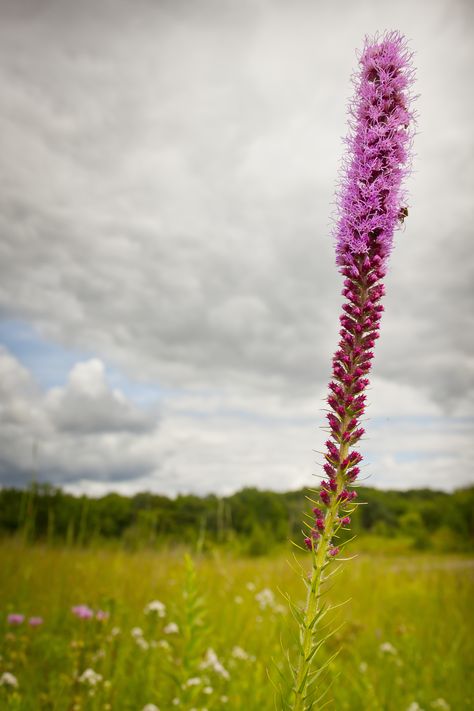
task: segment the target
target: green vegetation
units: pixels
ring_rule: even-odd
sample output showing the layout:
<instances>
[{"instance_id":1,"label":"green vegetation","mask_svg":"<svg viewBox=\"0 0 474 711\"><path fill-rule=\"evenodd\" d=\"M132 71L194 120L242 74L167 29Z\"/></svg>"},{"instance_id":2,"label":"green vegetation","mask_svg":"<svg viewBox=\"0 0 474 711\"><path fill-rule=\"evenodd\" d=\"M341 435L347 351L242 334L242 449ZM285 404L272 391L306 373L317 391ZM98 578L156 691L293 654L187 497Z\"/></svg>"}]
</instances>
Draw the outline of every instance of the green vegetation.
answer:
<instances>
[{"instance_id":1,"label":"green vegetation","mask_svg":"<svg viewBox=\"0 0 474 711\"><path fill-rule=\"evenodd\" d=\"M290 555L279 552L261 558L237 557L219 546L209 554L185 558L180 550L126 552L122 547L79 547L27 545L17 538L0 543L2 582L0 589L0 682L5 672L15 678L0 684L0 708L18 711L141 711L150 703L164 711L171 709L221 711L269 711L275 708L272 682L277 674L271 660L282 663L281 647L293 649L296 626L278 589L288 592L295 601L303 599L303 585L289 565ZM321 650L321 663L340 648L340 654L330 665L327 682L332 684L329 711L466 711L473 708L472 660L474 656L474 631L471 611L474 582L474 560L469 557L416 552L408 556L385 556L380 548L377 556L364 553L343 567L327 597L334 605L351 597L350 602L333 613L332 630L344 619L346 623ZM95 617L80 620L70 609L76 605L87 605ZM9 613L26 615L20 624L7 624ZM28 624L29 616L42 616L43 624L33 627ZM309 558L301 555L300 562L309 566Z\"/></svg>"},{"instance_id":2,"label":"green vegetation","mask_svg":"<svg viewBox=\"0 0 474 711\"><path fill-rule=\"evenodd\" d=\"M245 489L229 497L215 497L179 496L175 499L149 493L141 493L131 497L109 494L101 498L75 497L48 485L32 485L28 490L4 489L0 491L0 535L17 534L29 542L42 541L80 545L89 545L99 541L120 539L128 549L180 543L200 552L214 548L217 543L231 550L252 555L266 554L289 539L300 541L302 512L309 509L305 490L283 493ZM364 538L370 536L375 548L384 540L383 547L401 551L410 548L443 552L474 551L474 486L451 494L426 490L417 490L402 492L360 488L358 501L368 503L358 507L351 526L352 532Z\"/></svg>"},{"instance_id":3,"label":"green vegetation","mask_svg":"<svg viewBox=\"0 0 474 711\"><path fill-rule=\"evenodd\" d=\"M53 487L32 485L27 491L0 490L0 708L17 711L167 711L176 708L186 711L266 711L275 708L274 683L286 677L283 649L295 655L297 628L281 590L300 606L306 592L291 566L293 553L309 571L310 557L289 546L288 539L300 541L302 512L309 509L305 491L278 493L247 489L225 498L180 496L175 499L146 493L127 498L113 493L98 499L75 497ZM449 494L430 491L386 492L361 487L358 500L369 504L359 506L347 536L357 535L348 552L360 554L343 568L328 592L327 601L335 605L351 600L326 617L327 629L337 631L317 654L321 665L340 648L340 653L330 664L323 684L331 685L329 711L462 711L473 708L474 623L471 613L474 572L474 487Z\"/></svg>"}]
</instances>

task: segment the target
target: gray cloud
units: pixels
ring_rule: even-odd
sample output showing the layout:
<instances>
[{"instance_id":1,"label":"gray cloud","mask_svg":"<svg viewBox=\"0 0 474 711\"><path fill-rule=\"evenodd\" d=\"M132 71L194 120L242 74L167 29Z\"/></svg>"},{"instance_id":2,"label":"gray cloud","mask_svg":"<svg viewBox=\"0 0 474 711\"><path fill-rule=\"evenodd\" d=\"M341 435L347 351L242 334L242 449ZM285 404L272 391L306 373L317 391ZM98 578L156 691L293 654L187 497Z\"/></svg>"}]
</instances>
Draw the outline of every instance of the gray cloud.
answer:
<instances>
[{"instance_id":1,"label":"gray cloud","mask_svg":"<svg viewBox=\"0 0 474 711\"><path fill-rule=\"evenodd\" d=\"M75 434L103 434L119 432L138 433L150 431L156 426L156 421L126 399L120 391L110 389L105 380L104 367L100 360L94 359L75 366L70 374L66 388L54 388L48 394L46 402L51 418L57 428Z\"/></svg>"},{"instance_id":2,"label":"gray cloud","mask_svg":"<svg viewBox=\"0 0 474 711\"><path fill-rule=\"evenodd\" d=\"M402 397L418 401L420 413L472 414L473 389L472 254L470 239L472 220L472 100L465 88L470 84L472 9L469 3L438 0L429 4L376 2L323 4L307 2L148 2L80 3L51 1L20 3L0 2L0 168L0 309L4 315L32 322L47 339L90 352L122 369L130 378L198 392L220 392L222 413L237 403L241 412L266 416L269 407L307 413L323 394L337 337L340 280L336 272L330 235L333 194L346 126L345 102L351 91L349 75L355 64L354 51L366 33L396 26L407 34L417 54L419 131L410 194L410 214L392 257L382 336L375 365L375 377L385 384L386 406L406 410ZM118 402L111 390L99 402L70 384L59 394L48 394L49 425L73 442L84 436L150 437L150 421L129 403ZM86 478L98 466L100 480L111 460L92 457L70 476ZM142 474L153 471L150 454L131 457ZM170 474L178 481L182 463Z\"/></svg>"}]
</instances>

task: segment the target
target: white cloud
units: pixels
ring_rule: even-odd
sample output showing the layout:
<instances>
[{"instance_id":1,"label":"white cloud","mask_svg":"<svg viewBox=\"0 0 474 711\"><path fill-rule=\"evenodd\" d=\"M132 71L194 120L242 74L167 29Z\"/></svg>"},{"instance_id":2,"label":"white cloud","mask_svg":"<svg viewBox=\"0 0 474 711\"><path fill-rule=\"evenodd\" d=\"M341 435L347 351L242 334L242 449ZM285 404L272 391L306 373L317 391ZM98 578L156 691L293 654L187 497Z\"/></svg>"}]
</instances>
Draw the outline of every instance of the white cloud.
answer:
<instances>
[{"instance_id":1,"label":"white cloud","mask_svg":"<svg viewBox=\"0 0 474 711\"><path fill-rule=\"evenodd\" d=\"M45 404L52 420L58 429L77 434L102 434L120 432L137 433L153 429L156 424L152 418L148 416L127 400L118 389L110 389L105 380L105 371L103 363L97 359L92 359L84 363L79 363L72 370L65 388L52 388L46 398Z\"/></svg>"}]
</instances>

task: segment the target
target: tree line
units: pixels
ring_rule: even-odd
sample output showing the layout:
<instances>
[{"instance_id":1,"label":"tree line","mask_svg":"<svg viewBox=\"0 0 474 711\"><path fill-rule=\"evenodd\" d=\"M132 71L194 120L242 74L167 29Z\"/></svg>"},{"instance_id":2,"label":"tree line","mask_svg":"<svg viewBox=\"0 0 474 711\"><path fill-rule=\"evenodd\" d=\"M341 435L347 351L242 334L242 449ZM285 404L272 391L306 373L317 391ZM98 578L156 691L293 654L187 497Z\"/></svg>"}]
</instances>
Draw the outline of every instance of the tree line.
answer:
<instances>
[{"instance_id":1,"label":"tree line","mask_svg":"<svg viewBox=\"0 0 474 711\"><path fill-rule=\"evenodd\" d=\"M27 489L3 488L0 492L0 536L18 535L31 542L40 541L84 546L106 540L116 540L131 548L146 545L182 544L202 550L215 545L225 545L250 554L262 554L289 540L300 542L302 526L302 511L310 511L311 505L307 498L315 498L315 493L308 489L282 493L247 488L227 497L183 495L173 498L145 491L129 497L113 493L97 498L73 495L49 484L33 484ZM385 491L361 486L358 501L365 504L357 507L352 518L351 534L390 539L407 539L413 547L465 551L474 550L474 486L448 493L429 490Z\"/></svg>"}]
</instances>

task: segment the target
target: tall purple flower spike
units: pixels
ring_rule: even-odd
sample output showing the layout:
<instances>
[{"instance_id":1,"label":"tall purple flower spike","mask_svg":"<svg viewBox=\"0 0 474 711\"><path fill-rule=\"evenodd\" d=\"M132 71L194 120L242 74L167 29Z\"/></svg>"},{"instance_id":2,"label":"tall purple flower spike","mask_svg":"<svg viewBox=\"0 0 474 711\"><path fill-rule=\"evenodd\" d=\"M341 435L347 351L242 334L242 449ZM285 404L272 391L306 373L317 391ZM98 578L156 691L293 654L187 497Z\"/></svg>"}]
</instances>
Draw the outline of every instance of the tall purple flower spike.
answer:
<instances>
[{"instance_id":1,"label":"tall purple flower spike","mask_svg":"<svg viewBox=\"0 0 474 711\"><path fill-rule=\"evenodd\" d=\"M338 555L344 544L337 545L337 531L349 525L357 493L351 488L359 474L362 457L355 447L364 433L358 422L365 411L366 399L365 393L383 308L380 302L384 294L383 279L395 229L408 214L401 185L409 169L409 153L413 132L413 115L410 105L413 72L410 53L403 37L397 31L366 41L360 59L360 70L354 78L355 96L350 107L350 130L338 198L338 218L335 232L336 260L344 279L342 315L339 346L333 357L333 372L327 400L331 411L326 415L331 433L326 445L324 470L326 477L321 483L304 543L312 553L312 569L307 584L307 599L305 609L299 613L300 625L298 664L294 670L293 711L302 711L315 705L316 673L313 669L315 653L321 644L318 622L324 610L319 603L325 567Z\"/></svg>"},{"instance_id":2,"label":"tall purple flower spike","mask_svg":"<svg viewBox=\"0 0 474 711\"><path fill-rule=\"evenodd\" d=\"M339 217L335 233L337 264L345 277L339 347L333 358L333 378L329 385L328 403L332 411L327 415L332 437L327 442L325 471L329 479L321 484L320 498L323 506L330 509L334 501L346 506L357 494L347 488L357 477L362 456L352 448L365 432L358 422L365 409L365 391L373 357L373 348L378 337L383 307L380 302L384 294L383 278L391 249L395 227L403 221L409 212L403 205L402 181L408 172L408 154L412 139L413 115L409 106L413 71L410 63L411 55L400 33L392 32L375 41L367 40L360 58L361 71L354 77L356 92L350 108L350 134L347 140L348 154L346 158L338 197ZM305 542L309 549L321 538L321 519L315 526Z\"/></svg>"}]
</instances>

